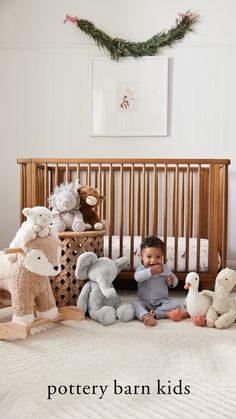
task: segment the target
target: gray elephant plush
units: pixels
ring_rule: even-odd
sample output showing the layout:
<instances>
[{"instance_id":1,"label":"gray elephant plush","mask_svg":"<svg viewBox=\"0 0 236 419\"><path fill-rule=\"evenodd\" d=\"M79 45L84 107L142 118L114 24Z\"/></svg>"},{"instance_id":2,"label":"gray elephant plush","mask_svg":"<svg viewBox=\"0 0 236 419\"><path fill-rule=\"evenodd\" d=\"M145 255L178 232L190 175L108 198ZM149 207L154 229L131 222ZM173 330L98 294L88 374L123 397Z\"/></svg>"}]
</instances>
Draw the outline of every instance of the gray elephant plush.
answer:
<instances>
[{"instance_id":1,"label":"gray elephant plush","mask_svg":"<svg viewBox=\"0 0 236 419\"><path fill-rule=\"evenodd\" d=\"M86 252L79 256L77 263L75 274L77 278L82 280L89 279L89 280L84 286L77 302L77 306L82 309L84 313L88 312L91 318L105 325L113 324L116 320L117 317L119 321L127 322L134 319L134 310L132 304L121 304L120 299L115 290L112 283L118 274L127 263L127 259L122 257L114 261L106 257L97 258L96 254L92 252Z\"/></svg>"}]
</instances>

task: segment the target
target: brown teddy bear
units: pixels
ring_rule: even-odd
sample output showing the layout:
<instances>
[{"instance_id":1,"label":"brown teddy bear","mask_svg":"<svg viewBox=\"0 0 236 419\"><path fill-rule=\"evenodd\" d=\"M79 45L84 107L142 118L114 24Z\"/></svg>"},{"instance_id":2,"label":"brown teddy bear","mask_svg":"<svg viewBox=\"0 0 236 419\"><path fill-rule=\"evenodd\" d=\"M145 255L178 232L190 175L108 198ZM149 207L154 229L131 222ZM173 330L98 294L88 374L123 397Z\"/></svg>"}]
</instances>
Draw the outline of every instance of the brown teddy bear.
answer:
<instances>
[{"instance_id":1,"label":"brown teddy bear","mask_svg":"<svg viewBox=\"0 0 236 419\"><path fill-rule=\"evenodd\" d=\"M80 210L83 216L83 220L86 226L86 230L90 230L93 229L97 231L102 230L104 227L96 211L96 208L98 204L104 197L100 195L96 189L90 186L83 186L79 188L80 198Z\"/></svg>"}]
</instances>

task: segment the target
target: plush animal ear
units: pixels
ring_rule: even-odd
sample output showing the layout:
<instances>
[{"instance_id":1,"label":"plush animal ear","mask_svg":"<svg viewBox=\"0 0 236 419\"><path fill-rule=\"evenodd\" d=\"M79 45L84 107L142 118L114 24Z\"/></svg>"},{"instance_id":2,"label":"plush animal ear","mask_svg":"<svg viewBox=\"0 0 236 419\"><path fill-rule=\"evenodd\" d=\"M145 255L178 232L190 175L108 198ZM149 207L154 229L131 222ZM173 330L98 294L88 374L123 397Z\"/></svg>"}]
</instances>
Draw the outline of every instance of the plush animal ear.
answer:
<instances>
[{"instance_id":1,"label":"plush animal ear","mask_svg":"<svg viewBox=\"0 0 236 419\"><path fill-rule=\"evenodd\" d=\"M76 190L80 190L82 187L81 183L80 185L80 181L81 180L77 179L76 179L74 188L75 186Z\"/></svg>"},{"instance_id":2,"label":"plush animal ear","mask_svg":"<svg viewBox=\"0 0 236 419\"><path fill-rule=\"evenodd\" d=\"M29 208L24 208L22 211L23 215L25 215L27 218L31 213L31 209Z\"/></svg>"},{"instance_id":3,"label":"plush animal ear","mask_svg":"<svg viewBox=\"0 0 236 419\"><path fill-rule=\"evenodd\" d=\"M118 273L121 272L122 269L127 265L128 261L129 260L125 257L121 257L119 258L114 261L116 264L118 269Z\"/></svg>"},{"instance_id":4,"label":"plush animal ear","mask_svg":"<svg viewBox=\"0 0 236 419\"><path fill-rule=\"evenodd\" d=\"M82 254L78 257L75 273L75 275L77 279L81 279L83 280L88 279L88 271L89 267L97 262L97 256L95 253L91 252L86 252Z\"/></svg>"}]
</instances>

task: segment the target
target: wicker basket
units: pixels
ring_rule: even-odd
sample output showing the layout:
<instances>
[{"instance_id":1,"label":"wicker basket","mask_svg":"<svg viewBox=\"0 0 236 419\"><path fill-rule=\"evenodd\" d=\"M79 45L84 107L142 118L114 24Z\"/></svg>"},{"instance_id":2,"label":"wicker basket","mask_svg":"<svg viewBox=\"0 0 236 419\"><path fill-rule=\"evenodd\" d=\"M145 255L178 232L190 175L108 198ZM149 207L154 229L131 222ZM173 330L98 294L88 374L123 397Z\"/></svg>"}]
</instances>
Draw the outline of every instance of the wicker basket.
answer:
<instances>
[{"instance_id":1,"label":"wicker basket","mask_svg":"<svg viewBox=\"0 0 236 419\"><path fill-rule=\"evenodd\" d=\"M59 237L62 245L61 258L61 273L57 276L50 279L57 306L61 307L69 305L76 305L77 299L85 282L82 280L78 280L75 276L76 263L79 255L87 251L93 252L99 257L103 256L103 238L106 230L100 231L87 231L78 233L72 232L67 232L59 233Z\"/></svg>"}]
</instances>

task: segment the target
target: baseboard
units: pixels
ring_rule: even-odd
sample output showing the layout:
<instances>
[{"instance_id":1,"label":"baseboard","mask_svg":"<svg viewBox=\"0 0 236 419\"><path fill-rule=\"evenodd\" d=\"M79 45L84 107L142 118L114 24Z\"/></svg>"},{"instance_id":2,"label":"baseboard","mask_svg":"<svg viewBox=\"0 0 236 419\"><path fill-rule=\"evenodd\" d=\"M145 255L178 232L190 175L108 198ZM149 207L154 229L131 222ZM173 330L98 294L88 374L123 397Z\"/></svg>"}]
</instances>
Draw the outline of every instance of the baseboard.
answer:
<instances>
[{"instance_id":1,"label":"baseboard","mask_svg":"<svg viewBox=\"0 0 236 419\"><path fill-rule=\"evenodd\" d=\"M236 270L236 261L232 261L228 260L227 263L227 265L226 265L228 268Z\"/></svg>"}]
</instances>

